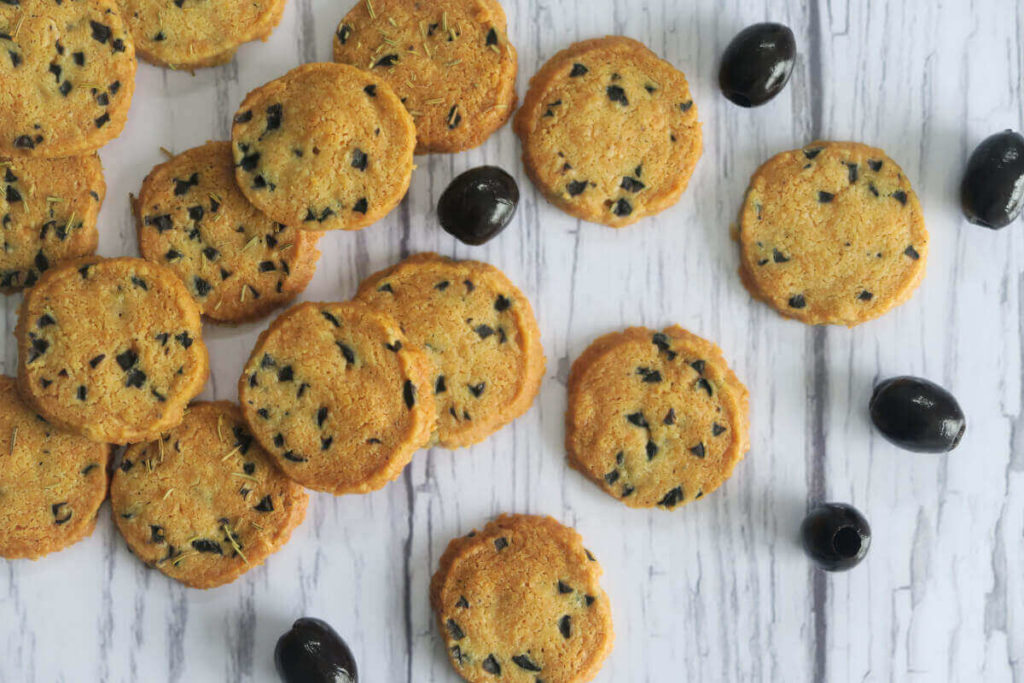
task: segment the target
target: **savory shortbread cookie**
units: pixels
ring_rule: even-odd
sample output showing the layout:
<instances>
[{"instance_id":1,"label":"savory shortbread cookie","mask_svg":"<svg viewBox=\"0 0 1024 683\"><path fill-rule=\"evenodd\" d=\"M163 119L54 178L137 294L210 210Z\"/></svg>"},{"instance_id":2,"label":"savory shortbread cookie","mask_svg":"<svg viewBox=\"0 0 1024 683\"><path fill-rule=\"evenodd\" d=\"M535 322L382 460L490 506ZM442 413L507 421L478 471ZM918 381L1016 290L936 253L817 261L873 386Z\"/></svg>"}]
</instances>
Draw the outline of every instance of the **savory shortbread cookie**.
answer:
<instances>
[{"instance_id":1,"label":"savory shortbread cookie","mask_svg":"<svg viewBox=\"0 0 1024 683\"><path fill-rule=\"evenodd\" d=\"M168 267L178 275L192 294L204 315L213 320L224 322L238 322L260 317L291 300L304 290L313 276L320 253L316 246L320 234L287 227L268 218L249 203L237 188L229 142L210 142L186 151L153 169L145 180L135 203L139 248L144 258Z\"/></svg>"},{"instance_id":2,"label":"savory shortbread cookie","mask_svg":"<svg viewBox=\"0 0 1024 683\"><path fill-rule=\"evenodd\" d=\"M225 402L191 404L183 422L153 442L135 444L127 449L111 483L111 504L113 519L133 554L150 566L192 588L210 588L231 582L262 562L286 543L295 527L303 520L309 496L275 467L273 461L248 432L236 404Z\"/></svg>"},{"instance_id":3,"label":"savory shortbread cookie","mask_svg":"<svg viewBox=\"0 0 1024 683\"><path fill-rule=\"evenodd\" d=\"M202 390L209 373L208 354L201 337L200 312L188 291L172 271L142 259L89 257L47 271L27 293L20 308L17 328L19 389L26 401L52 423L96 441L124 444L151 439L180 423L186 404Z\"/></svg>"},{"instance_id":4,"label":"savory shortbread cookie","mask_svg":"<svg viewBox=\"0 0 1024 683\"><path fill-rule=\"evenodd\" d=\"M92 254L98 243L97 217L106 192L102 165L98 156L91 155L53 159L13 158L0 161L0 237L3 247L0 251L0 292L12 293L35 284L41 274L54 265Z\"/></svg>"},{"instance_id":5,"label":"savory shortbread cookie","mask_svg":"<svg viewBox=\"0 0 1024 683\"><path fill-rule=\"evenodd\" d=\"M134 89L136 64L133 43L114 0L4 0L0 5L0 157L27 156L52 158L87 154L95 151L120 134L125 124Z\"/></svg>"},{"instance_id":6,"label":"savory shortbread cookie","mask_svg":"<svg viewBox=\"0 0 1024 683\"><path fill-rule=\"evenodd\" d=\"M366 69L389 84L402 100L416 123L417 154L433 152L458 152L480 145L510 118L516 103L515 82L517 71L517 55L506 34L506 16L497 0L448 0L442 3L426 3L421 0L360 0L340 22L334 38L334 61Z\"/></svg>"},{"instance_id":7,"label":"savory shortbread cookie","mask_svg":"<svg viewBox=\"0 0 1024 683\"><path fill-rule=\"evenodd\" d=\"M90 535L94 531L98 511L107 493L110 447L69 433L51 424L28 407L17 394L15 378L0 376L0 557L34 559L62 549Z\"/></svg>"},{"instance_id":8,"label":"savory shortbread cookie","mask_svg":"<svg viewBox=\"0 0 1024 683\"><path fill-rule=\"evenodd\" d=\"M546 366L539 331L529 300L499 269L479 261L458 261L430 253L420 253L369 277L359 287L357 299L396 318L411 342L424 348L433 366L432 390L438 413L437 442L452 449L477 443L527 411L538 392Z\"/></svg>"},{"instance_id":9,"label":"savory shortbread cookie","mask_svg":"<svg viewBox=\"0 0 1024 683\"><path fill-rule=\"evenodd\" d=\"M515 116L514 127L522 142L524 166L533 181L549 201L570 214L585 220L620 228L674 205L684 190L702 151L702 133L685 75L638 42L619 35L579 42L553 56L532 79L523 106Z\"/></svg>"},{"instance_id":10,"label":"savory shortbread cookie","mask_svg":"<svg viewBox=\"0 0 1024 683\"><path fill-rule=\"evenodd\" d=\"M880 150L857 143L819 141L805 148L780 153L762 165L752 177L740 215L741 278L753 296L768 303L783 315L810 324L842 324L850 327L877 317L907 300L923 278L928 250L928 235L918 199L899 166Z\"/></svg>"},{"instance_id":11,"label":"savory shortbread cookie","mask_svg":"<svg viewBox=\"0 0 1024 683\"><path fill-rule=\"evenodd\" d=\"M348 65L313 62L294 69L283 76L249 93L234 118L232 137L237 183L250 202L273 220L292 227L319 231L337 229L354 230L366 227L386 215L404 196L410 183L416 136L413 120L389 85L375 74Z\"/></svg>"},{"instance_id":12,"label":"savory shortbread cookie","mask_svg":"<svg viewBox=\"0 0 1024 683\"><path fill-rule=\"evenodd\" d=\"M632 507L659 507L670 509L698 499L720 487L749 448L748 392L726 363L717 346L674 325L659 332L637 327L605 335L595 340L573 364L569 379L569 405L566 417L566 446L570 464L614 497Z\"/></svg>"},{"instance_id":13,"label":"savory shortbread cookie","mask_svg":"<svg viewBox=\"0 0 1024 683\"><path fill-rule=\"evenodd\" d=\"M167 2L160 0L118 0L126 23L133 37L138 55L151 63L178 69L188 69L220 65L230 61L241 44L258 39L266 40L280 20L285 6L285 0L174 0Z\"/></svg>"},{"instance_id":14,"label":"savory shortbread cookie","mask_svg":"<svg viewBox=\"0 0 1024 683\"><path fill-rule=\"evenodd\" d=\"M614 639L609 600L598 581L602 571L594 556L584 548L579 534L549 517L503 514L480 530L450 541L430 584L431 604L452 665L458 674L471 683L502 681L582 683L595 677L612 648Z\"/></svg>"},{"instance_id":15,"label":"savory shortbread cookie","mask_svg":"<svg viewBox=\"0 0 1024 683\"><path fill-rule=\"evenodd\" d=\"M370 492L395 479L409 462L414 452L427 444L436 421L429 363L422 351L409 344L397 321L358 302L334 303L307 303L296 306L279 316L259 338L240 379L239 390L244 416L257 440L273 455L279 468L303 486L336 494Z\"/></svg>"}]
</instances>

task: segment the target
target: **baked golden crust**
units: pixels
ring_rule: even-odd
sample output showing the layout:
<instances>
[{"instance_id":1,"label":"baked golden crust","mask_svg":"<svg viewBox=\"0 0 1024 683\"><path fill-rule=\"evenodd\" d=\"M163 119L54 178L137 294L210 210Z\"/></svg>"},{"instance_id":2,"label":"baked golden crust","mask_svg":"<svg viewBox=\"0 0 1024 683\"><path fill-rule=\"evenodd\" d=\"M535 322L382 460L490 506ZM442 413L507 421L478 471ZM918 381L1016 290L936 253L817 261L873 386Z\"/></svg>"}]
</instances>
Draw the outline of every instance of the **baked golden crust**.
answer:
<instances>
[{"instance_id":1,"label":"baked golden crust","mask_svg":"<svg viewBox=\"0 0 1024 683\"><path fill-rule=\"evenodd\" d=\"M125 124L134 89L136 63L133 43L114 0L21 0L15 3L0 3L0 40L4 45L0 71L0 156L53 158L90 154L120 134Z\"/></svg>"},{"instance_id":2,"label":"baked golden crust","mask_svg":"<svg viewBox=\"0 0 1024 683\"><path fill-rule=\"evenodd\" d=\"M0 254L0 292L11 293L32 286L43 272L58 264L93 254L98 242L97 218L106 192L102 163L96 154L55 159L33 158L0 159L0 226L4 247Z\"/></svg>"},{"instance_id":3,"label":"baked golden crust","mask_svg":"<svg viewBox=\"0 0 1024 683\"><path fill-rule=\"evenodd\" d=\"M686 187L702 151L701 128L685 76L639 42L619 35L579 42L553 56L532 79L522 107L517 113L513 125L522 142L524 166L532 180L550 202L577 218L616 227L626 226L675 204Z\"/></svg>"},{"instance_id":4,"label":"baked golden crust","mask_svg":"<svg viewBox=\"0 0 1024 683\"><path fill-rule=\"evenodd\" d=\"M276 468L272 459L249 434L236 404L223 401L213 403L201 402L191 405L183 422L153 442L136 444L127 449L111 483L111 507L114 520L134 556L172 578L194 588L210 588L229 583L264 561L283 546L304 517L309 495Z\"/></svg>"},{"instance_id":5,"label":"baked golden crust","mask_svg":"<svg viewBox=\"0 0 1024 683\"><path fill-rule=\"evenodd\" d=\"M515 83L517 71L517 55L506 34L506 16L496 0L449 0L443 3L424 3L419 0L373 0L372 4L360 1L341 21L334 36L334 60L368 70L391 86L413 116L417 133L417 155L433 152L453 153L479 146L510 118L516 103Z\"/></svg>"},{"instance_id":6,"label":"baked golden crust","mask_svg":"<svg viewBox=\"0 0 1024 683\"><path fill-rule=\"evenodd\" d=\"M458 261L430 253L419 253L368 277L360 286L355 298L392 316L399 322L411 342L424 348L434 368L432 382L438 414L436 442L448 448L467 446L481 441L528 410L537 395L544 373L545 361L538 327L529 300L500 270L479 261Z\"/></svg>"},{"instance_id":7,"label":"baked golden crust","mask_svg":"<svg viewBox=\"0 0 1024 683\"><path fill-rule=\"evenodd\" d=\"M209 374L208 352L202 340L199 308L173 271L142 259L89 257L47 271L25 295L15 332L19 354L18 387L24 399L50 422L95 441L123 444L152 439L181 422L186 404L202 391Z\"/></svg>"},{"instance_id":8,"label":"baked golden crust","mask_svg":"<svg viewBox=\"0 0 1024 683\"><path fill-rule=\"evenodd\" d=\"M177 69L188 69L215 66L230 62L240 44L259 39L265 41L280 21L285 7L285 0L224 0L215 3L204 0L175 0L171 3L149 0L118 0L127 25L132 34L138 55L150 63Z\"/></svg>"},{"instance_id":9,"label":"baked golden crust","mask_svg":"<svg viewBox=\"0 0 1024 683\"><path fill-rule=\"evenodd\" d=\"M450 541L430 585L431 604L453 668L468 682L481 683L495 680L532 681L538 680L580 683L593 679L613 647L614 637L609 600L598 581L602 571L592 554L585 549L579 534L550 517L523 515L501 515L478 532Z\"/></svg>"},{"instance_id":10,"label":"baked golden crust","mask_svg":"<svg viewBox=\"0 0 1024 683\"><path fill-rule=\"evenodd\" d=\"M292 227L318 231L337 229L357 230L376 222L397 206L410 185L416 136L413 120L397 96L382 78L351 66L331 63L313 63L300 66L248 94L235 116L232 131L233 154L239 188L249 201L271 219Z\"/></svg>"},{"instance_id":11,"label":"baked golden crust","mask_svg":"<svg viewBox=\"0 0 1024 683\"><path fill-rule=\"evenodd\" d=\"M255 436L289 477L310 488L335 494L368 492L380 488L397 477L410 461L414 452L427 444L436 421L429 362L423 352L408 341L395 320L358 302L301 304L280 315L259 338L239 380L239 394L245 418Z\"/></svg>"},{"instance_id":12,"label":"baked golden crust","mask_svg":"<svg viewBox=\"0 0 1024 683\"><path fill-rule=\"evenodd\" d=\"M766 302L783 315L810 324L841 324L851 327L882 315L908 299L923 279L928 251L928 235L919 201L903 171L881 150L858 143L817 141L804 148L780 153L763 164L752 177L739 218L742 281L753 296Z\"/></svg>"},{"instance_id":13,"label":"baked golden crust","mask_svg":"<svg viewBox=\"0 0 1024 683\"><path fill-rule=\"evenodd\" d=\"M94 530L98 511L107 494L108 482L107 468L111 450L108 444L96 443L64 431L45 421L26 405L17 394L15 378L0 376L0 509L0 557L35 559L67 547L90 535Z\"/></svg>"},{"instance_id":14,"label":"baked golden crust","mask_svg":"<svg viewBox=\"0 0 1024 683\"><path fill-rule=\"evenodd\" d=\"M612 496L632 507L660 507L668 510L700 498L718 488L730 475L749 447L748 391L729 368L718 346L675 325L658 332L640 326L607 334L594 341L574 362L569 376L569 404L566 416L566 448L570 464Z\"/></svg>"},{"instance_id":15,"label":"baked golden crust","mask_svg":"<svg viewBox=\"0 0 1024 683\"><path fill-rule=\"evenodd\" d=\"M320 234L287 227L268 218L251 205L236 187L230 142L209 142L204 145L185 151L153 169L144 181L134 205L139 249L142 257L173 270L185 285L206 317L219 322L240 322L261 317L293 299L304 290L313 276L320 253L317 247Z\"/></svg>"}]
</instances>

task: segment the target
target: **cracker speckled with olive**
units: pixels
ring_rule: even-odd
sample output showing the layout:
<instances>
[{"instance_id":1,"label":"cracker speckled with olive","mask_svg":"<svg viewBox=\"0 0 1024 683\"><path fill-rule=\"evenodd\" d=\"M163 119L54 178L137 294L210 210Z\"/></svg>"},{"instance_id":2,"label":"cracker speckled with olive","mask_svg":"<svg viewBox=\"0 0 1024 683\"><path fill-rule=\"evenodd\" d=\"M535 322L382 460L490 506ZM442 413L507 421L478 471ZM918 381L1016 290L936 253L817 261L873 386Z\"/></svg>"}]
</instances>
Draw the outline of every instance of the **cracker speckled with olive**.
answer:
<instances>
[{"instance_id":1,"label":"cracker speckled with olive","mask_svg":"<svg viewBox=\"0 0 1024 683\"><path fill-rule=\"evenodd\" d=\"M513 124L522 144L522 158L530 178L547 199L562 210L584 220L620 228L673 206L685 189L702 152L701 126L685 75L637 41L619 35L579 42L553 56L530 81L530 88Z\"/></svg>"},{"instance_id":2,"label":"cracker speckled with olive","mask_svg":"<svg viewBox=\"0 0 1024 683\"><path fill-rule=\"evenodd\" d=\"M15 379L0 375L0 557L35 559L69 546L90 535L95 527L98 510L106 497L108 482L107 467L111 449L108 444L95 442L67 432L48 422L29 407L17 394Z\"/></svg>"},{"instance_id":3,"label":"cracker speckled with olive","mask_svg":"<svg viewBox=\"0 0 1024 683\"><path fill-rule=\"evenodd\" d=\"M287 475L306 487L335 494L364 493L380 488L398 476L416 451L427 444L436 421L429 361L423 351L410 342L394 319L358 302L332 303L304 303L296 306L279 316L258 339L238 383L243 412L253 434Z\"/></svg>"},{"instance_id":4,"label":"cracker speckled with olive","mask_svg":"<svg viewBox=\"0 0 1024 683\"><path fill-rule=\"evenodd\" d=\"M753 296L764 301L783 315L810 324L832 324L853 326L878 317L908 300L924 276L929 240L919 201L902 169L881 150L858 143L817 141L803 148L780 153L763 164L752 177L740 212L739 235L742 281Z\"/></svg>"},{"instance_id":5,"label":"cracker speckled with olive","mask_svg":"<svg viewBox=\"0 0 1024 683\"><path fill-rule=\"evenodd\" d=\"M229 142L209 142L204 145L190 149L155 167L145 179L134 205L139 249L144 258L167 267L176 273L191 293L205 316L215 321L236 322L257 318L290 301L305 288L313 276L320 253L316 246L321 234L288 227L273 221L251 205L241 193L236 183Z\"/></svg>"},{"instance_id":6,"label":"cracker speckled with olive","mask_svg":"<svg viewBox=\"0 0 1024 683\"><path fill-rule=\"evenodd\" d=\"M378 221L399 203L410 185L416 136L413 120L391 87L375 74L347 65L328 63L313 63L300 66L275 80L250 92L234 116L232 131L233 155L239 189L256 208L278 223L307 230L360 229Z\"/></svg>"},{"instance_id":7,"label":"cracker speckled with olive","mask_svg":"<svg viewBox=\"0 0 1024 683\"><path fill-rule=\"evenodd\" d=\"M147 565L193 588L210 588L230 582L261 563L285 543L304 517L309 496L301 487L286 477L274 464L272 458L249 433L236 404L221 402L199 402L190 406L183 422L151 442L135 444L126 450L111 483L111 507L114 520L133 554Z\"/></svg>"},{"instance_id":8,"label":"cracker speckled with olive","mask_svg":"<svg viewBox=\"0 0 1024 683\"><path fill-rule=\"evenodd\" d=\"M134 89L136 65L134 45L114 0L6 0L0 3L0 157L25 156L52 158L88 154L95 151L120 134L125 124Z\"/></svg>"},{"instance_id":9,"label":"cracker speckled with olive","mask_svg":"<svg viewBox=\"0 0 1024 683\"><path fill-rule=\"evenodd\" d=\"M482 529L450 541L430 584L430 599L451 665L462 678L473 683L488 683L495 680L582 683L595 677L612 648L614 640L610 602L599 582L602 570L594 555L584 547L579 533L549 517L525 515L501 515Z\"/></svg>"},{"instance_id":10,"label":"cracker speckled with olive","mask_svg":"<svg viewBox=\"0 0 1024 683\"><path fill-rule=\"evenodd\" d=\"M468 446L481 441L528 410L537 395L544 374L545 360L538 326L529 300L500 270L486 263L468 260L460 261L430 253L419 253L362 281L356 299L395 318L413 343L423 348L432 366L431 390L437 410L436 443L448 448Z\"/></svg>"},{"instance_id":11,"label":"cracker speckled with olive","mask_svg":"<svg viewBox=\"0 0 1024 683\"><path fill-rule=\"evenodd\" d=\"M50 422L93 440L124 444L151 439L181 422L186 404L200 393L209 375L208 353L201 335L200 312L189 292L171 270L142 259L125 257L110 259L89 257L48 270L24 296L15 333L18 345L18 383L23 398Z\"/></svg>"},{"instance_id":12,"label":"cracker speckled with olive","mask_svg":"<svg viewBox=\"0 0 1024 683\"><path fill-rule=\"evenodd\" d=\"M3 247L0 251L0 292L12 293L34 285L45 271L58 264L92 254L98 243L97 219L106 191L102 163L96 154L84 156L48 159L12 158L0 161L0 231Z\"/></svg>"},{"instance_id":13,"label":"cracker speckled with olive","mask_svg":"<svg viewBox=\"0 0 1024 683\"><path fill-rule=\"evenodd\" d=\"M516 105L515 81L517 72L517 55L507 36L505 13L497 0L447 0L443 2L423 2L419 0L360 0L340 22L334 35L334 60L364 69L391 86L408 109L416 124L418 154L462 151L480 145L509 119Z\"/></svg>"},{"instance_id":14,"label":"cracker speckled with olive","mask_svg":"<svg viewBox=\"0 0 1024 683\"><path fill-rule=\"evenodd\" d=\"M204 0L118 0L140 57L154 64L179 69L190 69L220 65L230 61L241 44L257 39L266 40L274 28L280 22L285 6L285 0L221 0L215 3Z\"/></svg>"},{"instance_id":15,"label":"cracker speckled with olive","mask_svg":"<svg viewBox=\"0 0 1024 683\"><path fill-rule=\"evenodd\" d=\"M566 415L566 447L570 464L611 495L631 507L671 509L703 498L727 480L749 447L748 391L729 368L719 347L675 325L660 331L636 327L598 337L574 362L569 377L569 406Z\"/></svg>"}]
</instances>

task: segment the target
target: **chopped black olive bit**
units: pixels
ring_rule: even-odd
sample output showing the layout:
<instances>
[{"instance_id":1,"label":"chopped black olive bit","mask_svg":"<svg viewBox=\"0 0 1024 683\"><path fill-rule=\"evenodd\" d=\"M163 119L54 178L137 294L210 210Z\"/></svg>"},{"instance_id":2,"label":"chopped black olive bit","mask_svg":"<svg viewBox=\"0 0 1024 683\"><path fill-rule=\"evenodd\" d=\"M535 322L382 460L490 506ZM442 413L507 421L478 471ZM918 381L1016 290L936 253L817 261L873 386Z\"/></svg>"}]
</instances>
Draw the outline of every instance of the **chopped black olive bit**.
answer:
<instances>
[{"instance_id":1,"label":"chopped black olive bit","mask_svg":"<svg viewBox=\"0 0 1024 683\"><path fill-rule=\"evenodd\" d=\"M746 28L734 37L723 54L719 75L719 84L724 95L732 102L743 107L759 106L774 98L786 85L792 73L796 55L796 46L793 33L788 27L777 23L759 23Z\"/></svg>"},{"instance_id":2,"label":"chopped black olive bit","mask_svg":"<svg viewBox=\"0 0 1024 683\"><path fill-rule=\"evenodd\" d=\"M963 411L954 397L942 387L922 378L907 376L901 376L885 380L876 385L869 404L870 417L875 426L889 442L911 451L929 453L942 453L950 451L958 446L966 430L966 421Z\"/></svg>"},{"instance_id":3,"label":"chopped black olive bit","mask_svg":"<svg viewBox=\"0 0 1024 683\"><path fill-rule=\"evenodd\" d=\"M825 503L814 508L803 520L800 532L804 551L821 568L827 571L845 571L859 564L865 557L870 546L871 532L868 522L856 508L847 504L837 503Z\"/></svg>"},{"instance_id":4,"label":"chopped black olive bit","mask_svg":"<svg viewBox=\"0 0 1024 683\"><path fill-rule=\"evenodd\" d=\"M989 137L980 143L971 155L961 185L961 203L964 214L971 223L992 229L1000 229L1008 225L1018 217L1024 207L1024 136L1011 130L1006 130Z\"/></svg>"},{"instance_id":5,"label":"chopped black olive bit","mask_svg":"<svg viewBox=\"0 0 1024 683\"><path fill-rule=\"evenodd\" d=\"M357 667L351 651L339 634L328 624L320 619L305 617L296 620L291 629L280 637L274 651L275 666L284 683L358 683Z\"/></svg>"},{"instance_id":6,"label":"chopped black olive bit","mask_svg":"<svg viewBox=\"0 0 1024 683\"><path fill-rule=\"evenodd\" d=\"M442 195L438 204L438 217L444 230L466 244L480 245L488 241L505 229L515 213L519 199L519 189L514 179L502 169L494 166L481 166L462 173L453 180Z\"/></svg>"}]
</instances>

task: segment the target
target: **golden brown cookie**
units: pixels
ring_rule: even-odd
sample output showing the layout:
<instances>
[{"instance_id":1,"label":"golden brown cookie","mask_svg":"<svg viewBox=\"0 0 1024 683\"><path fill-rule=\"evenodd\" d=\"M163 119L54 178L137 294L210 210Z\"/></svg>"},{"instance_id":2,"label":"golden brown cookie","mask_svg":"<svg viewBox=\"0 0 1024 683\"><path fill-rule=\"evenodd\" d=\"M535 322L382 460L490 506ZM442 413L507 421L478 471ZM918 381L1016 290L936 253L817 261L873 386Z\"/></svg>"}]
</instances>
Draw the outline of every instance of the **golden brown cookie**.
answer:
<instances>
[{"instance_id":1,"label":"golden brown cookie","mask_svg":"<svg viewBox=\"0 0 1024 683\"><path fill-rule=\"evenodd\" d=\"M817 141L805 148L780 153L762 165L752 177L740 215L741 278L752 295L768 303L783 315L810 324L842 324L850 327L877 317L907 300L923 278L928 249L928 235L918 199L899 166L880 150L857 143Z\"/></svg>"},{"instance_id":2,"label":"golden brown cookie","mask_svg":"<svg viewBox=\"0 0 1024 683\"><path fill-rule=\"evenodd\" d=\"M464 679L473 683L500 681L579 683L592 680L613 647L614 636L609 601L598 580L603 571L591 553L583 547L579 534L549 517L522 515L502 515L478 531L450 542L431 581L431 603L453 667Z\"/></svg>"},{"instance_id":3,"label":"golden brown cookie","mask_svg":"<svg viewBox=\"0 0 1024 683\"><path fill-rule=\"evenodd\" d=\"M360 0L340 22L334 38L334 60L368 70L393 88L412 115L416 126L417 142L416 153L463 151L480 145L511 116L516 104L515 81L517 70L517 53L507 38L505 13L496 0L452 0L442 3L425 3L419 0Z\"/></svg>"},{"instance_id":4,"label":"golden brown cookie","mask_svg":"<svg viewBox=\"0 0 1024 683\"><path fill-rule=\"evenodd\" d=\"M701 127L685 76L638 42L618 35L579 42L553 56L532 79L523 105L515 117L514 128L522 143L525 168L533 181L549 201L573 216L618 228L674 205L684 190L703 149Z\"/></svg>"},{"instance_id":5,"label":"golden brown cookie","mask_svg":"<svg viewBox=\"0 0 1024 683\"><path fill-rule=\"evenodd\" d=\"M92 153L119 135L124 126L132 97L136 65L133 43L121 18L114 0L5 0L0 7L0 156L64 157Z\"/></svg>"},{"instance_id":6,"label":"golden brown cookie","mask_svg":"<svg viewBox=\"0 0 1024 683\"><path fill-rule=\"evenodd\" d=\"M286 0L234 0L215 2L208 0L174 0L170 2L155 0L118 0L123 15L134 40L139 56L154 64L179 69L188 69L221 65L230 61L241 44L258 39L265 41L280 21Z\"/></svg>"},{"instance_id":7,"label":"golden brown cookie","mask_svg":"<svg viewBox=\"0 0 1024 683\"><path fill-rule=\"evenodd\" d=\"M95 528L97 512L107 493L107 468L110 452L109 445L95 443L66 432L48 423L23 403L16 390L16 380L0 375L0 557L34 559L69 546L90 535Z\"/></svg>"},{"instance_id":8,"label":"golden brown cookie","mask_svg":"<svg viewBox=\"0 0 1024 683\"><path fill-rule=\"evenodd\" d=\"M537 395L546 366L539 331L529 300L497 268L478 261L457 261L431 253L420 253L369 277L360 285L356 298L396 318L410 341L424 348L433 364L433 390L438 413L437 442L449 449L478 443L526 411Z\"/></svg>"},{"instance_id":9,"label":"golden brown cookie","mask_svg":"<svg viewBox=\"0 0 1024 683\"><path fill-rule=\"evenodd\" d=\"M164 267L136 258L105 259L93 257L74 261L47 271L27 294L21 306L15 334L18 344L18 388L27 402L50 422L93 440L122 444L151 439L180 423L186 404L202 390L209 373L207 350L201 338L200 311L176 275Z\"/></svg>"},{"instance_id":10,"label":"golden brown cookie","mask_svg":"<svg viewBox=\"0 0 1024 683\"><path fill-rule=\"evenodd\" d=\"M337 494L370 492L398 477L415 451L427 444L436 419L429 364L423 352L409 345L396 321L360 303L304 303L286 311L260 336L240 378L239 393L244 415L253 433L287 475L308 488Z\"/></svg>"},{"instance_id":11,"label":"golden brown cookie","mask_svg":"<svg viewBox=\"0 0 1024 683\"><path fill-rule=\"evenodd\" d=\"M209 142L178 155L153 169L143 183L135 207L140 252L143 257L166 266L178 274L206 316L216 321L237 322L257 318L290 301L306 287L313 276L320 253L316 246L320 234L287 227L271 220L253 207L236 187L230 142Z\"/></svg>"},{"instance_id":12,"label":"golden brown cookie","mask_svg":"<svg viewBox=\"0 0 1024 683\"><path fill-rule=\"evenodd\" d=\"M309 495L275 468L273 461L248 432L237 405L225 401L213 403L200 402L190 406L183 422L152 442L135 444L127 449L111 483L111 505L113 517L131 552L148 565L193 588L211 588L228 583L265 561L267 557L281 548L304 518Z\"/></svg>"},{"instance_id":13,"label":"golden brown cookie","mask_svg":"<svg viewBox=\"0 0 1024 683\"><path fill-rule=\"evenodd\" d=\"M668 509L696 500L720 487L749 448L748 392L727 365L717 346L675 325L658 332L640 326L605 335L595 340L573 364L569 379L569 405L566 417L566 446L570 464L613 496L632 507L661 507Z\"/></svg>"},{"instance_id":14,"label":"golden brown cookie","mask_svg":"<svg viewBox=\"0 0 1024 683\"><path fill-rule=\"evenodd\" d=\"M397 205L407 191L412 173L415 132L413 121L390 86L376 75L347 65L328 63L306 64L249 93L234 118L232 138L237 181L242 192L253 205L275 221L308 230L359 229L376 222Z\"/></svg>"},{"instance_id":15,"label":"golden brown cookie","mask_svg":"<svg viewBox=\"0 0 1024 683\"><path fill-rule=\"evenodd\" d=\"M54 265L94 253L98 240L96 221L106 190L101 161L95 154L57 159L33 159L19 158L0 160L0 237L2 244L0 251L0 292L11 293L33 285L44 271Z\"/></svg>"}]
</instances>

